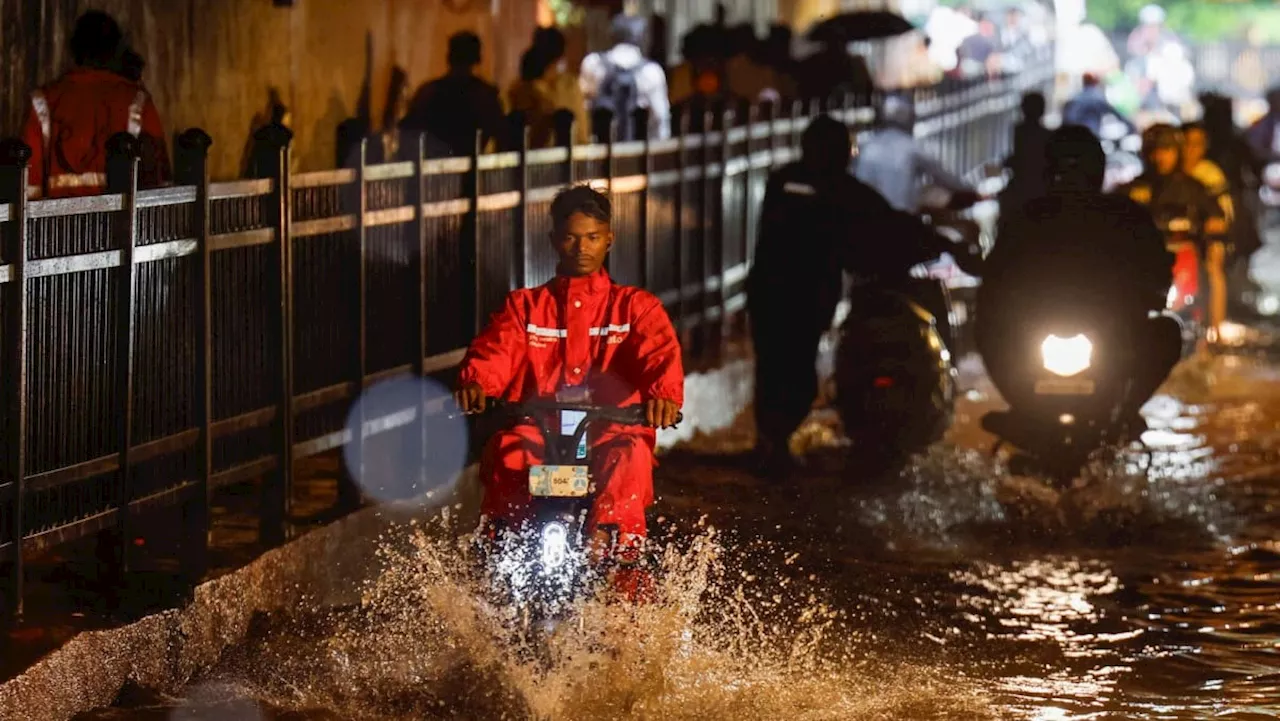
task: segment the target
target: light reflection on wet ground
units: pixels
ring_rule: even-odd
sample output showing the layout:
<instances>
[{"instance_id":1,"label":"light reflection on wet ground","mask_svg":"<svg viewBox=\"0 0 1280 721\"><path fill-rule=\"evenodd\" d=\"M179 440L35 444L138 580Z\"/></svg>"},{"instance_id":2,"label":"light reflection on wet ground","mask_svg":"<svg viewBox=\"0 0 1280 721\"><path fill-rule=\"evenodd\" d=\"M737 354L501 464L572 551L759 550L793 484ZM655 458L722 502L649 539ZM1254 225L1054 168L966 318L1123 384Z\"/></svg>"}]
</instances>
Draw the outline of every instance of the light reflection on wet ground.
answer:
<instances>
[{"instance_id":1,"label":"light reflection on wet ground","mask_svg":"<svg viewBox=\"0 0 1280 721\"><path fill-rule=\"evenodd\" d=\"M1092 485L1058 494L1031 480L1009 478L975 423L991 396L970 368L971 395L950 438L894 480L863 478L839 450L826 449L833 435L822 422L807 427L803 442L816 447L811 466L790 485L755 480L741 453L751 444L748 422L667 455L659 472L659 522L684 549L668 557L667 603L640 612L587 606L583 632L565 637L557 665L547 674L520 660L499 634L500 625L457 572L456 554L446 542L397 540L365 609L300 609L290 618L263 618L255 635L175 699L133 689L121 707L83 718L211 718L284 719L379 718L897 718L1156 719L1280 717L1280 388L1278 367L1263 351L1269 340L1253 335L1232 355L1184 365L1148 408L1150 457L1136 452L1095 470ZM601 652L602 638L627 639L622 654Z\"/></svg>"}]
</instances>

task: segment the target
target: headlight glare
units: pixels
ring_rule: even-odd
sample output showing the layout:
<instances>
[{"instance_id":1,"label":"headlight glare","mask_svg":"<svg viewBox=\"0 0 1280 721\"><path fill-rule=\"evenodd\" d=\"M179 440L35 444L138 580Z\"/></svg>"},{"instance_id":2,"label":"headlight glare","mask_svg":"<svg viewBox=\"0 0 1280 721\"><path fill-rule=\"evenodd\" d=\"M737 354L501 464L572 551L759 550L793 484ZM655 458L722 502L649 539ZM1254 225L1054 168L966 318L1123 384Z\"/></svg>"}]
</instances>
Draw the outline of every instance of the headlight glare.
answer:
<instances>
[{"instance_id":1,"label":"headlight glare","mask_svg":"<svg viewBox=\"0 0 1280 721\"><path fill-rule=\"evenodd\" d=\"M544 568L555 568L564 563L568 554L568 536L566 527L559 523L552 522L544 526L541 535L541 560Z\"/></svg>"},{"instance_id":2,"label":"headlight glare","mask_svg":"<svg viewBox=\"0 0 1280 721\"><path fill-rule=\"evenodd\" d=\"M1085 335L1079 334L1069 338L1062 338L1051 334L1040 344L1044 369L1059 376L1067 377L1075 375L1089 368L1091 363L1092 343Z\"/></svg>"}]
</instances>

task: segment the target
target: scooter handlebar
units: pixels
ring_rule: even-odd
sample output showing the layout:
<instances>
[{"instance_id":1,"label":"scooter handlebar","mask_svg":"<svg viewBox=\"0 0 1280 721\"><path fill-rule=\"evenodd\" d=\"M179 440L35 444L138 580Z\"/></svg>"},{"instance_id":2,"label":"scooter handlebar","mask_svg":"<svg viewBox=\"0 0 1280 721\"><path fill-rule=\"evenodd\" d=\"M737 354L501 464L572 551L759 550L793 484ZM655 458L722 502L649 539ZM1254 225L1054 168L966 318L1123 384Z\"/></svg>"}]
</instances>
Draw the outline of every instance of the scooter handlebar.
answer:
<instances>
[{"instance_id":1,"label":"scooter handlebar","mask_svg":"<svg viewBox=\"0 0 1280 721\"><path fill-rule=\"evenodd\" d=\"M497 399L490 398L487 402L486 410L478 414L459 412L449 414L449 418L458 418L470 415L480 415L499 414L512 418L520 418L543 414L565 411L575 411L585 413L588 420L597 419L627 425L648 425L647 413L643 405L620 407L538 400L510 403ZM683 421L683 413L677 413L676 425Z\"/></svg>"}]
</instances>

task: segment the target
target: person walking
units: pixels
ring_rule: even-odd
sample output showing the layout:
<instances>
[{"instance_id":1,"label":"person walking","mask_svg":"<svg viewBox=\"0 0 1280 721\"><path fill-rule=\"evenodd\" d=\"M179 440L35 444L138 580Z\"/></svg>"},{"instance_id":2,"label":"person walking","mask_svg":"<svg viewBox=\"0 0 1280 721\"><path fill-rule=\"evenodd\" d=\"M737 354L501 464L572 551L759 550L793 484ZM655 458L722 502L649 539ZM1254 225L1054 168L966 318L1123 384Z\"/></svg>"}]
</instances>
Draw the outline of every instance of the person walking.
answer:
<instances>
[{"instance_id":1,"label":"person walking","mask_svg":"<svg viewBox=\"0 0 1280 721\"><path fill-rule=\"evenodd\" d=\"M124 131L139 139L142 153L140 183L144 188L167 184L172 178L161 119L151 97L141 83L142 57L126 48L118 21L102 11L88 11L78 18L69 42L75 66L61 77L31 94L22 139L32 148L27 193L30 199L84 196L106 191L107 139Z\"/></svg>"}]
</instances>

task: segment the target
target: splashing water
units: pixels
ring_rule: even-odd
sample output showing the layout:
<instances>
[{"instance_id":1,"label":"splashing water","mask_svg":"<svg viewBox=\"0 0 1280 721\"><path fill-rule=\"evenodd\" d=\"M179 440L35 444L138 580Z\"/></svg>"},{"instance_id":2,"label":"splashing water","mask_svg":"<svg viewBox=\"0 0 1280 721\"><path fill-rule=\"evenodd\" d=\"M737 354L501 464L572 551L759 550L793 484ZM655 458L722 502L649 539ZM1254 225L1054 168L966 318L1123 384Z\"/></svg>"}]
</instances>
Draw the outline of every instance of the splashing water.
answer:
<instances>
[{"instance_id":1,"label":"splashing water","mask_svg":"<svg viewBox=\"0 0 1280 721\"><path fill-rule=\"evenodd\" d=\"M416 525L385 537L381 550L383 572L366 586L360 607L299 616L265 629L252 648L241 648L213 674L252 683L254 694L271 706L295 709L322 708L352 718L655 719L707 719L992 718L984 696L962 679L922 665L878 661L858 644L858 635L811 585L793 582L795 553L776 563L773 578L755 575L729 562L718 532L705 526L659 551L657 601L639 605L589 598L578 601L571 617L544 640L544 654L536 654L529 639L516 632L516 611L492 601L470 569L470 540Z\"/></svg>"}]
</instances>

